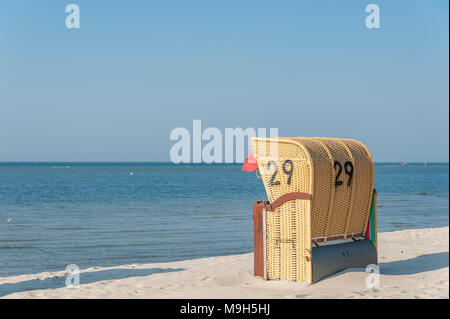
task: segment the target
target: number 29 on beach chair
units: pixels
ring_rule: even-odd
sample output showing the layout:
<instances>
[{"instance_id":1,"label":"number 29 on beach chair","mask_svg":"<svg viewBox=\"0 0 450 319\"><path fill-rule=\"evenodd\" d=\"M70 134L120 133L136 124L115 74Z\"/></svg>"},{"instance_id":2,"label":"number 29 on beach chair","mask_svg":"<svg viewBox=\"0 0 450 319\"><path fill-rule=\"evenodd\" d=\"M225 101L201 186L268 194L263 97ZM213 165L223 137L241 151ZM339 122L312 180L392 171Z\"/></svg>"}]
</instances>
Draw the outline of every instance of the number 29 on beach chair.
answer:
<instances>
[{"instance_id":1,"label":"number 29 on beach chair","mask_svg":"<svg viewBox=\"0 0 450 319\"><path fill-rule=\"evenodd\" d=\"M373 188L374 184L374 166L372 157L366 146L356 140L331 138L312 138L302 137L280 138L250 138L252 154L242 170L258 169L268 197L267 201L256 201L253 207L254 231L254 275L266 279L282 279L313 283L347 268L362 267L377 263L376 192Z\"/></svg>"}]
</instances>

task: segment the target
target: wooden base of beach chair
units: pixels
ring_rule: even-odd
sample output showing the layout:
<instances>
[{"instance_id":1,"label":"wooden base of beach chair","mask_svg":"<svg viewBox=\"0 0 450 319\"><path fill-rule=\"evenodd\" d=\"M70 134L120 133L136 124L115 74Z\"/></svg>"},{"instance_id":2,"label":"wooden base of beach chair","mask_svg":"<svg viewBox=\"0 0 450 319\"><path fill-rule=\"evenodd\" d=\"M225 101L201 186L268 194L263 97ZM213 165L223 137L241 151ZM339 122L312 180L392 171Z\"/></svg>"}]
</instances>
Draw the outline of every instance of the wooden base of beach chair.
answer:
<instances>
[{"instance_id":1,"label":"wooden base of beach chair","mask_svg":"<svg viewBox=\"0 0 450 319\"><path fill-rule=\"evenodd\" d=\"M314 283L319 281L324 278L346 269L351 268L364 268L371 264L377 264L376 220L376 191L374 190L372 206L370 216L372 231L368 235L360 232L347 234L317 238L311 238L312 246L310 260L312 265L310 282ZM302 196L298 194L287 196L278 203L274 203L271 205L269 201L255 201L253 208L254 234L254 276L265 279L281 279L268 276L267 271L267 233L266 216L267 212L272 212L285 202ZM295 255L295 241L292 241L292 255ZM278 242L286 242L286 239L279 238Z\"/></svg>"}]
</instances>

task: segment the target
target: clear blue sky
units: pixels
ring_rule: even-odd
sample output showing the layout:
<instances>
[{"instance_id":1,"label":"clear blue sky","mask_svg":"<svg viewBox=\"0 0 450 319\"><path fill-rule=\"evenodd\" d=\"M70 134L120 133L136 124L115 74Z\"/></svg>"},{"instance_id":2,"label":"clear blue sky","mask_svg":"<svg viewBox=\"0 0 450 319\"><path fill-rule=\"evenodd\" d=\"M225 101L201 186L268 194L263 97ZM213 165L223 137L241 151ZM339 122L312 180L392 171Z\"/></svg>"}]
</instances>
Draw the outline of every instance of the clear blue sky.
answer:
<instances>
[{"instance_id":1,"label":"clear blue sky","mask_svg":"<svg viewBox=\"0 0 450 319\"><path fill-rule=\"evenodd\" d=\"M204 127L278 127L280 136L322 136L355 138L364 142L371 150L376 161L449 161L449 127L448 0L344 1L265 1L236 0L123 1L61 0L36 1L0 0L0 161L169 161L169 133L175 127L191 128L193 119L201 119ZM78 4L81 11L81 28L69 30L65 26L65 6L70 3ZM365 7L371 3L379 4L381 13L381 29L365 28Z\"/></svg>"}]
</instances>

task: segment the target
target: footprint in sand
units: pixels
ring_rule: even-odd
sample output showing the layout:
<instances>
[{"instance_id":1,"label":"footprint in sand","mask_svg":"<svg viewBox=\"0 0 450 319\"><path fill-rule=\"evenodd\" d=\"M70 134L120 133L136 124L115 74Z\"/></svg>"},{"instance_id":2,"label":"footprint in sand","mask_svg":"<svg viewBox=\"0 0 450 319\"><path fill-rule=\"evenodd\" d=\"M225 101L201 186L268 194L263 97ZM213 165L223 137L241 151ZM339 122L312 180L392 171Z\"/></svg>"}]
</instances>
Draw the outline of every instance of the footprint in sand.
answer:
<instances>
[{"instance_id":1,"label":"footprint in sand","mask_svg":"<svg viewBox=\"0 0 450 319\"><path fill-rule=\"evenodd\" d=\"M205 281L209 281L213 279L215 279L215 277L212 277L206 276L204 277L200 280Z\"/></svg>"}]
</instances>

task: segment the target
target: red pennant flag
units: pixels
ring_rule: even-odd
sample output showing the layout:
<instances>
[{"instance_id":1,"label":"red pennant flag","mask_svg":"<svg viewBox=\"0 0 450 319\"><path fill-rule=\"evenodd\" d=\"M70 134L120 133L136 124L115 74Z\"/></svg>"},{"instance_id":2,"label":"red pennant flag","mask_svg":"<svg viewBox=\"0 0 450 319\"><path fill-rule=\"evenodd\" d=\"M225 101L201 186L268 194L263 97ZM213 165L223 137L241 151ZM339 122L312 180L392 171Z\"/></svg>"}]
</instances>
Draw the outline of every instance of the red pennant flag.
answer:
<instances>
[{"instance_id":1,"label":"red pennant flag","mask_svg":"<svg viewBox=\"0 0 450 319\"><path fill-rule=\"evenodd\" d=\"M243 172L244 171L250 172L255 170L258 169L258 165L257 164L256 159L251 152L250 154L247 159L246 159L242 168Z\"/></svg>"}]
</instances>

